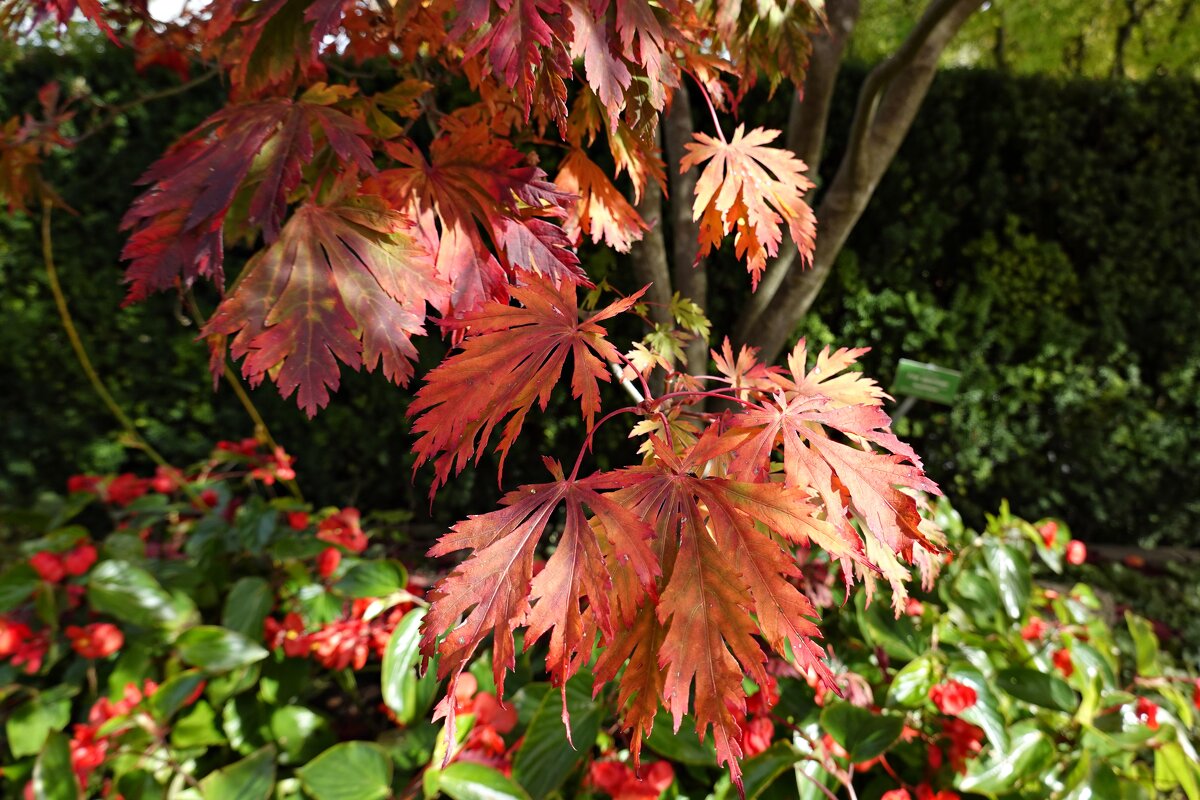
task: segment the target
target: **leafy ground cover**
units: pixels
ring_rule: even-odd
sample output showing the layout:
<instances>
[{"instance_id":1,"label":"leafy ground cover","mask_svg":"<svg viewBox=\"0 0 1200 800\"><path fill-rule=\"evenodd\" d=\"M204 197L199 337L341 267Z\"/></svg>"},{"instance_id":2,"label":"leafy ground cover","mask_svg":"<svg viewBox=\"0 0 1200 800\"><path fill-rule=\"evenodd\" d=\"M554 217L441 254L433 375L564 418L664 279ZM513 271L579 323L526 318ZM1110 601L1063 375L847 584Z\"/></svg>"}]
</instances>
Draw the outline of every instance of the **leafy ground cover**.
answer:
<instances>
[{"instance_id":1,"label":"leafy ground cover","mask_svg":"<svg viewBox=\"0 0 1200 800\"><path fill-rule=\"evenodd\" d=\"M228 798L547 797L733 797L737 792L711 744L699 741L686 720L676 734L661 716L648 739L640 771L631 765L631 739L615 722L622 699L615 686L593 688L591 663L559 687L544 670L545 643L520 653L500 700L487 651L471 665L453 690L458 722L453 738L429 717L441 689L434 668L422 670L419 632L435 573L411 572L389 556L395 542L356 508L308 508L282 488L295 476L289 456L249 440L221 443L208 460L184 470L159 469L155 475L75 476L65 495L3 517L10 565L0 578L0 713L4 719L3 792L12 797ZM886 588L850 595L824 553L802 553L802 577L794 582L821 612L834 686L775 657L765 680L745 685L750 701L737 721L747 797L918 799L1200 796L1195 744L1200 683L1162 650L1152 622L1106 603L1080 577L1087 552L1060 521L1025 522L1002 508L982 533L971 531L945 501L932 509L954 552L936 586L914 594L894 614ZM570 739L563 735L562 702L570 713Z\"/></svg>"}]
</instances>

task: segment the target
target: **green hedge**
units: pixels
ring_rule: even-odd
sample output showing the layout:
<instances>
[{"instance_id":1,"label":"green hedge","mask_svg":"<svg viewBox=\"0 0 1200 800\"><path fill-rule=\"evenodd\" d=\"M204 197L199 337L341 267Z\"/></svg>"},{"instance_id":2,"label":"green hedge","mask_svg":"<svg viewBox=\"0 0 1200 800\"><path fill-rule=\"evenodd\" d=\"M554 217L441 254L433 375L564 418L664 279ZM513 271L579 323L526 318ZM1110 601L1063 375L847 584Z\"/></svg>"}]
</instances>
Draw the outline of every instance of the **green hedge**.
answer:
<instances>
[{"instance_id":1,"label":"green hedge","mask_svg":"<svg viewBox=\"0 0 1200 800\"><path fill-rule=\"evenodd\" d=\"M805 331L817 339L873 346L866 370L890 378L900 357L929 361L964 371L962 394L951 408L919 403L897 431L923 454L931 471L972 521L1005 497L1034 517L1058 510L1082 537L1094 540L1195 543L1200 540L1199 431L1200 316L1195 301L1200 289L1200 184L1194 164L1200 148L1200 85L1162 80L1143 84L1019 79L981 70L942 73L897 159L855 232ZM836 124L844 126L850 109L843 106Z\"/></svg>"},{"instance_id":2,"label":"green hedge","mask_svg":"<svg viewBox=\"0 0 1200 800\"><path fill-rule=\"evenodd\" d=\"M964 371L963 394L952 408L919 403L899 426L972 525L1005 497L1033 516L1057 513L1090 540L1194 543L1200 519L1197 372L1200 367L1200 319L1193 300L1200 292L1200 185L1194 163L1200 148L1200 88L1188 82L1068 83L978 71L949 71L937 77L924 109L802 332L815 340L874 347L865 369L887 382L900 356L930 361ZM52 165L52 180L82 215L55 217L56 251L75 313L101 371L156 445L181 463L202 456L210 440L250 434L248 419L226 387L214 395L206 378L205 355L170 296L121 311L118 218L135 194L134 179L170 140L221 103L222 89L216 84L136 110ZM74 364L45 286L34 221L0 215L0 383L5 389L0 441L0 495L26 501L38 487L61 483L79 468L104 472L131 458ZM316 502L425 509L424 489L409 482L408 434L402 413L408 396L375 375L346 373L339 398L311 423L268 387L253 395L275 434L299 458L307 495ZM25 109L46 76L84 75L103 96L123 99L170 82L168 74L136 76L129 53L84 42L70 57L48 51L17 61L0 80L0 119ZM495 500L497 488L468 474L440 494L434 513L448 521ZM862 70L848 69L831 124L829 170L835 165ZM713 267L719 298L745 296L745 272L731 262ZM509 458L505 482L540 473L538 451ZM777 128L786 117L785 98L745 105ZM558 426L552 413L542 419L545 440L578 439L578 431ZM727 330L731 310L714 303L715 330ZM599 443L613 459L623 457L618 436ZM425 341L425 361L435 363L441 344Z\"/></svg>"}]
</instances>

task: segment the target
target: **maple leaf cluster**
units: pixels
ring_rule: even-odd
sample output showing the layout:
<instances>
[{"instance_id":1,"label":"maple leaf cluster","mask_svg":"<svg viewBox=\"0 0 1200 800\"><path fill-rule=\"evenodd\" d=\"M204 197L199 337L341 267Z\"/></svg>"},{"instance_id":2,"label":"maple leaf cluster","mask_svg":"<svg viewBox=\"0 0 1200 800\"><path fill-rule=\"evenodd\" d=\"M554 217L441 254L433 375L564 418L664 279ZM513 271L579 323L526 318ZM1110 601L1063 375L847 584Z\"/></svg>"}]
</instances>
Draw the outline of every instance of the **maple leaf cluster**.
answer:
<instances>
[{"instance_id":1,"label":"maple leaf cluster","mask_svg":"<svg viewBox=\"0 0 1200 800\"><path fill-rule=\"evenodd\" d=\"M641 464L579 477L583 452L570 473L548 458L551 482L522 486L503 498L503 508L460 522L429 551L433 557L466 551L469 556L433 589L421 647L453 692L464 669L484 640L491 639L495 684L502 692L505 673L515 666L515 632L522 627L524 648L546 640L548 672L559 687L593 659L597 685L617 681L622 716L635 760L660 708L667 709L676 731L689 713L701 738L711 731L719 758L738 782L747 702L742 677L766 686L768 651L773 651L837 693L838 687L824 659L814 607L804 594L797 552L818 545L839 565L846 583L889 581L898 613L906 607L906 584L915 565L931 581L945 543L938 529L921 514L918 493L939 491L923 474L918 457L891 433L879 386L850 368L863 350L822 350L811 367L803 341L789 356L787 370L760 365L750 350L714 352L716 387L702 389L692 377L675 375L665 393L626 410L645 418L633 433L646 439ZM580 320L573 293L543 282L513 292L521 307L495 302L457 323L466 333L462 348L432 372L413 403L419 460L435 459L439 482L479 455L498 424L505 428L496 452L507 453L535 401L544 407L571 354L572 390L590 431L599 408L599 382L611 379L601 360L613 358L599 322L630 306L631 297ZM724 400L735 408L716 413L697 408L705 398ZM449 698L437 708L453 733L455 709ZM553 534L554 549L540 572L534 565Z\"/></svg>"},{"instance_id":2,"label":"maple leaf cluster","mask_svg":"<svg viewBox=\"0 0 1200 800\"><path fill-rule=\"evenodd\" d=\"M540 276L557 286L591 286L574 249L586 240L626 253L657 220L644 220L635 208L650 180L667 189L656 124L675 96L691 83L713 109L730 109L760 75L763 47L779 47L778 13L787 13L799 49L819 19L807 0L755 11L732 0L469 0L432 0L419 4L371 4L348 0L225 0L188 6L183 17L168 23L152 19L143 0L102 4L91 0L10 0L3 5L3 28L22 36L46 20L64 26L79 12L114 40L134 47L139 71L156 66L190 76L188 59L214 66L229 82L230 102L176 142L139 180L146 187L125 216L128 304L160 291L187 290L198 280L212 281L222 298L204 329L215 377L231 354L252 386L268 378L312 416L339 386L341 367L376 369L401 385L413 376L414 338L473 313ZM713 134L700 134L680 168L704 166L694 199L703 256L730 234L756 285L767 258L777 253L786 226L804 259L811 254L815 224L803 197L811 187L802 161L770 144L772 131L738 129L728 142L715 116ZM16 208L39 186L36 144L15 119L0 142L0 190ZM348 64L376 64L386 57L392 85L334 81ZM226 287L226 248L235 243L260 248ZM798 51L767 71L772 83L802 76L805 56ZM553 179L539 166L530 142L559 147ZM443 112L446 85L456 85L455 108Z\"/></svg>"},{"instance_id":3,"label":"maple leaf cluster","mask_svg":"<svg viewBox=\"0 0 1200 800\"><path fill-rule=\"evenodd\" d=\"M422 647L450 688L438 712L452 728L461 673L482 642L491 639L498 692L514 661L518 628L526 647L545 641L548 671L559 686L593 660L598 686L614 680L635 757L662 707L677 729L689 714L702 737L708 730L737 781L747 718L743 676L766 686L768 652L775 652L836 693L795 552L819 546L849 584L888 582L899 614L914 567L931 580L943 547L939 532L920 514L921 492L937 492L914 452L891 434L880 388L851 369L862 350L793 351L785 369L759 364L750 350L713 352L717 374L701 380L674 371L684 338L709 335L702 311L685 297L671 303L685 333L659 329L627 351L610 342L603 323L621 313L642 313L637 292L595 311L581 311L578 290L590 287L589 309L608 286L593 287L576 251L588 241L626 253L655 223L634 208L652 182L668 189L656 126L679 91L697 92L713 113L712 133L699 133L678 166L700 172L692 201L702 257L729 239L755 284L787 234L810 261L816 233L804 163L774 144L779 132L739 126L728 140L716 111L732 109L761 73L773 83L801 78L820 3L699 0L430 0L420 3L368 3L351 0L229 0L200 4L170 24L151 20L144 4L23 0L5 5L7 19L67 21L77 8L115 39L136 44L139 68L162 67L189 75L187 56L225 78L230 102L179 139L139 180L144 189L125 215L128 303L209 280L221 299L201 329L217 377L232 355L252 386L270 380L311 416L328 404L345 368L377 370L400 385L414 377L415 339L434 329L459 348L429 373L411 405L417 466L433 463L436 489L491 447L503 462L535 405L545 408L556 385L567 382L589 434L621 413L635 416L642 461L627 468L579 476L587 446L569 470L547 458L552 480L512 491L500 509L460 522L429 552L467 556L431 593ZM32 127L11 122L0 139L1 189L17 198L37 179ZM637 402L603 415L601 383L624 383ZM253 252L230 280L226 274L231 244Z\"/></svg>"}]
</instances>

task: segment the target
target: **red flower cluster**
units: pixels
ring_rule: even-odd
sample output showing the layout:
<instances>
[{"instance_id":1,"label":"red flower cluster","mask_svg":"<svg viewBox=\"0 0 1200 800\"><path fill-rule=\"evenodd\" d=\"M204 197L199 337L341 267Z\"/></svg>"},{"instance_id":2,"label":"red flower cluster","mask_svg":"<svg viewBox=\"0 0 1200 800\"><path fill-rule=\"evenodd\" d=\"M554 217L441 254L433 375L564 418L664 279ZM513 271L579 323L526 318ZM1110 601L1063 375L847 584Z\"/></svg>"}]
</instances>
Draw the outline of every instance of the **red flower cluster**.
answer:
<instances>
[{"instance_id":1,"label":"red flower cluster","mask_svg":"<svg viewBox=\"0 0 1200 800\"><path fill-rule=\"evenodd\" d=\"M132 723L113 722L129 717L137 706L157 691L159 684L146 679L140 689L133 683L126 684L122 698L114 702L105 696L97 701L88 712L87 723L75 724L70 745L72 767L81 787L86 788L90 775L102 765L115 738L126 730ZM184 706L190 706L199 698L206 684L202 683L184 702Z\"/></svg>"},{"instance_id":2,"label":"red flower cluster","mask_svg":"<svg viewBox=\"0 0 1200 800\"><path fill-rule=\"evenodd\" d=\"M1200 710L1200 678L1197 678L1194 683L1193 690L1193 703L1197 710Z\"/></svg>"},{"instance_id":3,"label":"red flower cluster","mask_svg":"<svg viewBox=\"0 0 1200 800\"><path fill-rule=\"evenodd\" d=\"M306 631L305 623L298 613L287 613L282 622L268 616L264 621L264 641L267 647L273 650L282 649L287 657L298 658L306 657L310 650L310 645Z\"/></svg>"},{"instance_id":4,"label":"red flower cluster","mask_svg":"<svg viewBox=\"0 0 1200 800\"><path fill-rule=\"evenodd\" d=\"M984 738L984 731L980 728L957 718L949 718L942 721L942 735L945 741L945 755L954 771L960 773L966 773L966 762L978 755L982 749Z\"/></svg>"},{"instance_id":5,"label":"red flower cluster","mask_svg":"<svg viewBox=\"0 0 1200 800\"><path fill-rule=\"evenodd\" d=\"M1026 625L1022 627L1020 634L1022 639L1026 641L1038 641L1042 639L1047 631L1048 627L1040 617L1032 617Z\"/></svg>"},{"instance_id":6,"label":"red flower cluster","mask_svg":"<svg viewBox=\"0 0 1200 800\"><path fill-rule=\"evenodd\" d=\"M511 765L512 750L504 743L503 735L512 731L518 720L515 708L511 705L505 706L492 693L478 690L478 682L472 674L463 672L458 681L455 692L456 714L461 715L474 714L474 723L462 747L455 756L456 760L467 761L484 764L500 771L506 775L511 775Z\"/></svg>"},{"instance_id":7,"label":"red flower cluster","mask_svg":"<svg viewBox=\"0 0 1200 800\"><path fill-rule=\"evenodd\" d=\"M264 619L264 641L270 649L282 649L288 657L299 658L310 657L326 668L336 670L349 668L362 669L371 655L381 659L392 633L405 614L413 607L411 603L399 603L384 613L367 620L362 619L373 601L366 598L354 600L347 617L327 624L309 633L303 618L294 612L288 613L281 622L271 617ZM408 591L414 594L421 590L410 583Z\"/></svg>"},{"instance_id":8,"label":"red flower cluster","mask_svg":"<svg viewBox=\"0 0 1200 800\"><path fill-rule=\"evenodd\" d=\"M252 458L257 455L259 448L259 443L257 439L253 437L247 437L235 442L228 440L219 440L216 445L216 450L248 458Z\"/></svg>"},{"instance_id":9,"label":"red flower cluster","mask_svg":"<svg viewBox=\"0 0 1200 800\"><path fill-rule=\"evenodd\" d=\"M56 584L69 576L81 576L87 573L97 560L97 551L91 543L84 542L61 554L44 551L37 552L30 559L30 565L38 574L41 579Z\"/></svg>"},{"instance_id":10,"label":"red flower cluster","mask_svg":"<svg viewBox=\"0 0 1200 800\"><path fill-rule=\"evenodd\" d=\"M770 747L774 733L774 725L770 717L770 710L778 700L778 685L774 678L768 676L768 682L763 684L755 693L747 698L746 714L738 717L740 732L738 742L744 758L748 759L763 752Z\"/></svg>"},{"instance_id":11,"label":"red flower cluster","mask_svg":"<svg viewBox=\"0 0 1200 800\"><path fill-rule=\"evenodd\" d=\"M265 460L261 460L251 471L251 477L262 482L267 485L273 485L276 480L289 481L295 479L295 472L292 466L294 458L290 456L280 447L275 447L273 451Z\"/></svg>"},{"instance_id":12,"label":"red flower cluster","mask_svg":"<svg viewBox=\"0 0 1200 800\"><path fill-rule=\"evenodd\" d=\"M1136 702L1135 707L1135 711L1140 721L1146 725L1150 730L1156 730L1160 727L1157 719L1158 707L1155 703L1144 697L1139 697Z\"/></svg>"},{"instance_id":13,"label":"red flower cluster","mask_svg":"<svg viewBox=\"0 0 1200 800\"><path fill-rule=\"evenodd\" d=\"M339 546L353 553L360 553L367 548L367 538L360 526L360 513L357 508L349 507L343 509L322 521L318 526L317 539Z\"/></svg>"},{"instance_id":14,"label":"red flower cluster","mask_svg":"<svg viewBox=\"0 0 1200 800\"><path fill-rule=\"evenodd\" d=\"M1082 541L1076 540L1072 540L1068 542L1066 550L1066 560L1073 565L1081 565L1087 560L1087 550L1086 546Z\"/></svg>"},{"instance_id":15,"label":"red flower cluster","mask_svg":"<svg viewBox=\"0 0 1200 800\"><path fill-rule=\"evenodd\" d=\"M656 800L674 781L674 770L669 762L659 761L649 765L643 765L641 777L626 763L611 761L594 761L590 766L587 780L590 785L607 794L614 800Z\"/></svg>"},{"instance_id":16,"label":"red flower cluster","mask_svg":"<svg viewBox=\"0 0 1200 800\"><path fill-rule=\"evenodd\" d=\"M1055 652L1052 656L1052 661L1054 666L1065 678L1069 678L1074 672L1074 666L1069 652L1063 648Z\"/></svg>"},{"instance_id":17,"label":"red flower cluster","mask_svg":"<svg viewBox=\"0 0 1200 800\"><path fill-rule=\"evenodd\" d=\"M974 706L977 701L977 693L972 687L954 680L950 680L944 683L933 686L929 692L929 696L941 713L952 716L956 716L962 712Z\"/></svg>"},{"instance_id":18,"label":"red flower cluster","mask_svg":"<svg viewBox=\"0 0 1200 800\"><path fill-rule=\"evenodd\" d=\"M26 625L4 616L0 616L0 658L8 658L14 667L22 667L27 674L32 675L39 671L49 647L49 632L45 630L35 633Z\"/></svg>"},{"instance_id":19,"label":"red flower cluster","mask_svg":"<svg viewBox=\"0 0 1200 800\"><path fill-rule=\"evenodd\" d=\"M94 623L81 628L76 626L66 626L65 633L70 642L73 649L80 655L88 659L99 659L104 658L118 651L124 645L124 637L120 629L109 623Z\"/></svg>"}]
</instances>

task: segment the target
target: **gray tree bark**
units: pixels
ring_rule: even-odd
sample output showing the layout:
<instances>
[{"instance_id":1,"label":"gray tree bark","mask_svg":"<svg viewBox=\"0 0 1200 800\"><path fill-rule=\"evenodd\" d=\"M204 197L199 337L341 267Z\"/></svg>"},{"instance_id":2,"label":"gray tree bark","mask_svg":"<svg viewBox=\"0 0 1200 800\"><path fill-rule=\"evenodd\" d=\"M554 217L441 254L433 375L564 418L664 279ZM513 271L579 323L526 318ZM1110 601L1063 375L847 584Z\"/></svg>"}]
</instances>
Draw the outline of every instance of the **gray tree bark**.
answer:
<instances>
[{"instance_id":1,"label":"gray tree bark","mask_svg":"<svg viewBox=\"0 0 1200 800\"><path fill-rule=\"evenodd\" d=\"M802 270L794 253L786 263L782 258L773 270L780 273L778 287L766 302L749 305L736 328L743 342L760 348L760 358L769 363L777 358L797 324L811 306L832 269L833 264L904 139L926 95L942 52L964 23L982 5L984 0L932 0L919 22L895 54L872 70L860 91L846 152L817 209L818 231L812 269ZM826 7L833 8L846 0L830 0Z\"/></svg>"}]
</instances>

